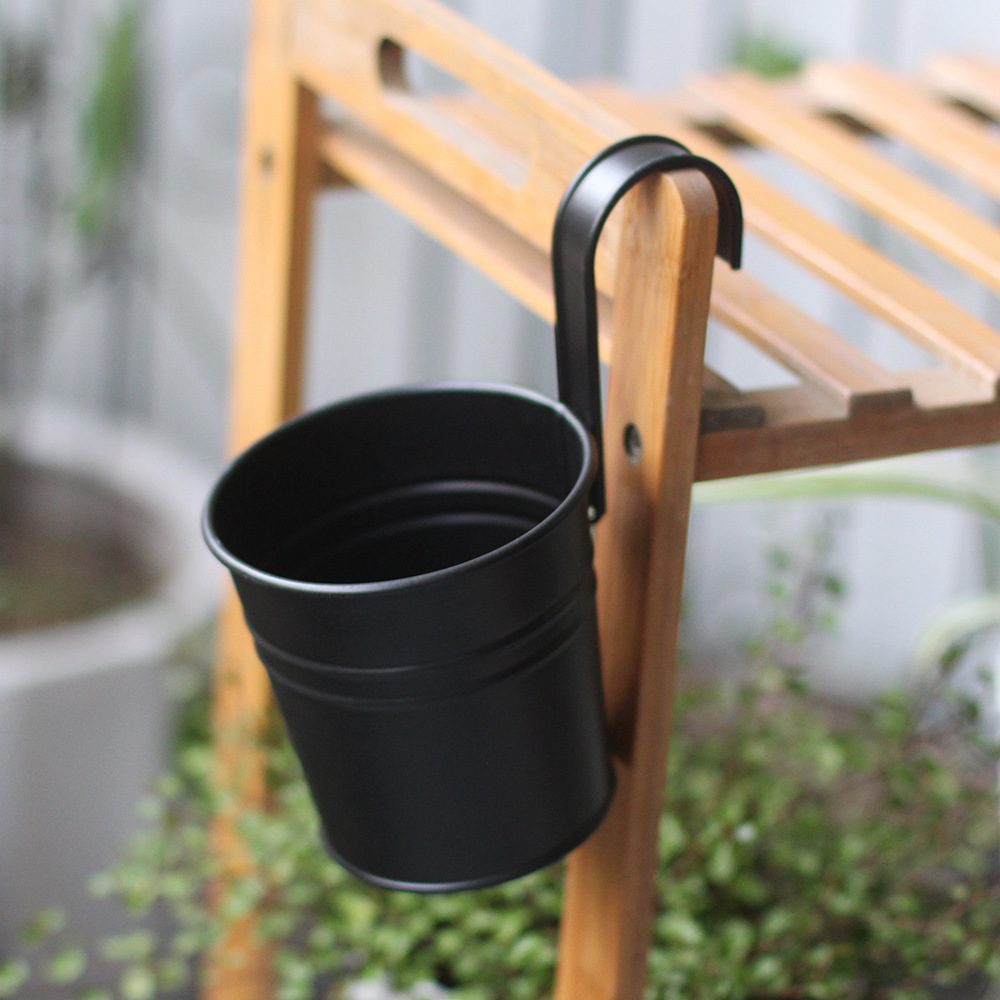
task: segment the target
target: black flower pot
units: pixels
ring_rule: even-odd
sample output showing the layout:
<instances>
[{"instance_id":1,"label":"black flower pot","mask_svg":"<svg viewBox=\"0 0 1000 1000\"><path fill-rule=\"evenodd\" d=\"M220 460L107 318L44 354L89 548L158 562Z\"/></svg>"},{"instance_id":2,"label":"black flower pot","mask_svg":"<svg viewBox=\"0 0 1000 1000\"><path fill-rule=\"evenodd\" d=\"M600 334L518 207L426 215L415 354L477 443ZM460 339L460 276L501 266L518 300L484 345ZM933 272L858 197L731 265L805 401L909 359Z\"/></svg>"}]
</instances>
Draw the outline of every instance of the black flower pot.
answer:
<instances>
[{"instance_id":1,"label":"black flower pot","mask_svg":"<svg viewBox=\"0 0 1000 1000\"><path fill-rule=\"evenodd\" d=\"M583 841L601 821L613 794L614 777L605 742L590 525L603 511L604 496L599 445L601 425L593 259L597 237L611 207L632 183L651 171L697 165L732 203L736 195L724 174L666 139L643 137L612 147L587 165L567 192L555 224L553 258L557 311L556 339L562 403L512 387L458 384L403 388L344 401L286 423L236 459L217 484L207 504L203 528L209 545L230 571L315 802L329 852L357 875L383 886L424 891L468 889L503 882L552 862ZM725 236L738 243L739 204Z\"/></svg>"}]
</instances>

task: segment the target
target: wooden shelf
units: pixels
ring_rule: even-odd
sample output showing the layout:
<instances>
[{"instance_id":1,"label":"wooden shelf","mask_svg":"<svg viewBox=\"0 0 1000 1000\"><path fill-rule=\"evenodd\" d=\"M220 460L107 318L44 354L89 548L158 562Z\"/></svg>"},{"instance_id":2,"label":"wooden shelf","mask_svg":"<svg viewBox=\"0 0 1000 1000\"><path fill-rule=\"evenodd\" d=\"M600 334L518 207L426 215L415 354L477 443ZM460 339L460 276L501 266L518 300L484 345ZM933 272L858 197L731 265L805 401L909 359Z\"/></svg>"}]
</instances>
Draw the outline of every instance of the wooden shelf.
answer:
<instances>
[{"instance_id":1,"label":"wooden shelf","mask_svg":"<svg viewBox=\"0 0 1000 1000\"><path fill-rule=\"evenodd\" d=\"M579 168L603 147L638 132L666 134L722 167L740 190L747 230L861 314L887 325L931 359L917 371L889 371L820 317L810 315L749 267L739 272L714 259L719 211L709 181L694 171L648 178L627 195L606 224L597 257L601 356L610 366L605 436L609 512L595 530L598 611L609 739L620 779L607 821L569 860L556 987L557 1000L638 1000L643 991L672 693L691 485L695 481L1000 441L1000 333L956 302L950 288L933 286L884 253L817 214L756 172L762 154L805 174L847 204L945 258L955 273L1000 292L1000 228L900 164L888 145L908 146L940 175L956 174L988 200L1000 195L1000 66L972 57L939 57L915 80L866 66L816 64L792 82L770 83L733 73L693 80L681 93L642 96L609 81L575 88L548 75L433 0L254 0L244 160L239 298L233 371L232 446L238 450L299 410L313 203L321 187L352 183L390 204L548 321L554 319L548 245L559 198ZM264 763L252 742L267 717L269 692L233 596L222 619L215 700L219 781L232 790L232 807L218 817L212 834L225 870L244 872L249 863L238 834L240 803L265 803ZM210 956L209 1000L267 1000L272 994L267 953L254 946L252 913ZM746 392L703 365L708 315L788 371L792 384ZM415 93L406 83L406 51L414 51L468 88L453 96ZM623 430L641 431L641 458L625 454Z\"/></svg>"},{"instance_id":2,"label":"wooden shelf","mask_svg":"<svg viewBox=\"0 0 1000 1000\"><path fill-rule=\"evenodd\" d=\"M740 189L748 228L877 319L886 322L931 355L937 364L916 371L889 372L834 329L775 293L751 272L716 263L711 315L795 375L798 386L742 392L706 368L697 479L711 479L996 441L1000 433L1000 333L873 247L829 223L752 172L737 151L760 145L812 172L856 203L906 230L992 286L1000 264L1000 230L881 157L871 137L891 132L991 192L1000 185L1000 141L987 120L955 105L974 96L983 103L984 63L952 59L916 84L860 64L812 66L795 85L763 83L741 75L694 80L682 94L640 96L608 81L586 85L581 92L627 124L629 131L668 134L725 167ZM320 144L329 173L371 191L489 275L527 307L551 322L553 309L547 249L540 245L539 231L514 228L355 120L327 123ZM498 149L509 140L509 127L489 102L473 95L433 101L441 115L464 122ZM615 249L607 247L599 280L602 290L602 359L610 359ZM944 66L965 85L942 89ZM975 92L958 70L964 66L980 85Z\"/></svg>"}]
</instances>

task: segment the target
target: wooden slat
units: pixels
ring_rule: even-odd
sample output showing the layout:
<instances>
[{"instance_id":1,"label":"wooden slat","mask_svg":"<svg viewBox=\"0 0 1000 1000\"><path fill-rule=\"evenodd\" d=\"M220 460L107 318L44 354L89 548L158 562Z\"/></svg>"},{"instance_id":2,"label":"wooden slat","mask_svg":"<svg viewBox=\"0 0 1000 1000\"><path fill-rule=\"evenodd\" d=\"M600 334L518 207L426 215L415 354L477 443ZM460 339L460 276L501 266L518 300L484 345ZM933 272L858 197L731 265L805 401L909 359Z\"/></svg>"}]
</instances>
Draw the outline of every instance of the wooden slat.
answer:
<instances>
[{"instance_id":1,"label":"wooden slat","mask_svg":"<svg viewBox=\"0 0 1000 1000\"><path fill-rule=\"evenodd\" d=\"M1000 440L1000 408L995 401L929 409L918 407L894 415L874 414L842 420L832 419L815 392L804 391L802 387L746 393L748 400L763 404L768 416L764 427L756 430L731 430L701 437L696 478L703 480L864 460L955 447L990 444ZM915 383L917 397L923 394Z\"/></svg>"},{"instance_id":2,"label":"wooden slat","mask_svg":"<svg viewBox=\"0 0 1000 1000\"><path fill-rule=\"evenodd\" d=\"M853 415L871 410L895 410L912 405L912 393L900 381L831 329L776 295L747 273L730 271L720 267L716 272L713 300L713 315L744 336L770 356L832 399L844 413Z\"/></svg>"},{"instance_id":3,"label":"wooden slat","mask_svg":"<svg viewBox=\"0 0 1000 1000\"><path fill-rule=\"evenodd\" d=\"M360 187L378 196L439 241L491 277L524 305L549 322L555 321L551 273L548 255L493 216L431 174L363 126L343 121L326 127L321 142L321 154L328 165Z\"/></svg>"},{"instance_id":4,"label":"wooden slat","mask_svg":"<svg viewBox=\"0 0 1000 1000\"><path fill-rule=\"evenodd\" d=\"M857 238L826 222L764 181L722 145L688 123L670 96L637 95L612 82L589 85L586 92L629 122L636 130L668 133L702 155L711 158L727 171L741 193L747 227L879 318L894 326L948 366L952 366L995 391L1000 383L1000 339L996 331Z\"/></svg>"},{"instance_id":5,"label":"wooden slat","mask_svg":"<svg viewBox=\"0 0 1000 1000\"><path fill-rule=\"evenodd\" d=\"M836 63L824 61L810 64L803 75L807 87L825 103L847 112L884 133L904 140L930 158L943 164L958 174L967 177L995 196L1000 197L1000 137L959 109L945 104L920 83L866 63Z\"/></svg>"},{"instance_id":6,"label":"wooden slat","mask_svg":"<svg viewBox=\"0 0 1000 1000\"><path fill-rule=\"evenodd\" d=\"M459 193L497 217L538 247L548 247L555 211L564 190L583 163L608 144L627 135L626 125L561 81L511 51L443 5L430 0L297 0L290 4L285 34L290 68L308 87L336 98L337 103ZM521 127L515 142L507 135L485 134L450 113L446 103L410 92L401 76L380 57L386 40L415 52L518 121ZM513 177L510 163L520 163L521 176Z\"/></svg>"},{"instance_id":7,"label":"wooden slat","mask_svg":"<svg viewBox=\"0 0 1000 1000\"><path fill-rule=\"evenodd\" d=\"M916 404L926 410L938 408L948 409L965 405L974 405L991 401L991 394L982 392L982 387L972 384L954 371L944 368L926 368L899 374L912 388ZM1000 423L996 429L1000 434Z\"/></svg>"},{"instance_id":8,"label":"wooden slat","mask_svg":"<svg viewBox=\"0 0 1000 1000\"><path fill-rule=\"evenodd\" d=\"M926 414L915 414L910 422L896 414L891 441L878 440L887 433L876 425L842 420L844 408L829 391L818 396L814 389L739 394L738 401L730 393L735 390L706 373L703 391L709 406L702 411L703 428L725 435L734 427L759 427L766 409L768 426L751 437L741 436L739 447L731 447L731 438L721 438L717 448L705 439L701 445L698 477L717 478L735 474L791 468L803 457L789 429L797 423L828 426L830 437L822 458L807 464L862 459L867 451L895 455L903 446L919 451L923 439L927 448L947 446L941 442L952 434L956 443L982 443L1000 435L997 411L976 407L974 419L964 424L960 410L942 415L942 426L931 431ZM552 321L551 278L547 257L400 155L390 153L382 142L356 126L339 126L326 131L321 144L326 161L399 208L449 246L468 255L540 316ZM954 377L951 381L952 401L978 402L992 390L981 383ZM603 328L611 317L611 301L604 296ZM610 358L610 336L602 337L602 356ZM724 270L716 269L716 283Z\"/></svg>"},{"instance_id":9,"label":"wooden slat","mask_svg":"<svg viewBox=\"0 0 1000 1000\"><path fill-rule=\"evenodd\" d=\"M539 315L551 322L554 318L548 258L491 217L357 126L331 127L322 145L326 162L358 184L375 191L456 252L468 258ZM752 339L774 359L831 394L847 409L852 406L896 407L909 404L909 391L838 335L796 311L743 272L734 272L721 262L716 267L716 291L712 302L713 314ZM705 420L705 430L716 430L728 420L760 422L755 412L729 398L731 404ZM469 122L479 116L482 101L450 101L452 116ZM610 347L605 323L601 357L608 360ZM789 337L771 333L771 323L781 321ZM505 126L502 118L487 111L490 125ZM610 311L610 299L605 295L604 308Z\"/></svg>"},{"instance_id":10,"label":"wooden slat","mask_svg":"<svg viewBox=\"0 0 1000 1000\"><path fill-rule=\"evenodd\" d=\"M812 215L753 175L722 147L679 122L647 99L636 98L606 87L593 92L616 114L629 120L635 130L665 131L719 162L740 187L749 224L832 282L910 334L919 333L915 339L974 380L971 388L960 378L957 384L973 395L995 392L1000 368L1000 343L995 332L868 247ZM514 239L510 253L497 251L512 234L496 227L497 220L466 201L465 210L473 211L476 223L469 225L453 201L441 201L431 193L419 211L431 213L421 221L449 245L476 232L475 248L466 245L463 252L481 256L480 264L540 314L551 318L548 266L545 255ZM376 145L367 150L376 169L359 166L362 144L354 139L364 133L350 129L330 132L323 141L327 162L369 185L399 206L422 185L403 184L410 192L389 192L398 179L380 189L376 176L389 160ZM837 420L855 390L868 391L852 382L858 372L849 373L841 389L826 383L823 391L827 404L814 400L803 419ZM899 380L886 386L884 374L876 371L872 398L875 411L883 404L892 409L902 405ZM754 468L787 467L784 448L773 449L766 441ZM736 414L750 414L749 424L759 423L761 400L753 395L744 397ZM847 458L860 457L861 444L853 441L830 450ZM429 193L437 190L425 173L421 182ZM401 156L396 166L412 169L413 163ZM748 456L740 455L738 468L748 468ZM605 358L610 347L606 335L602 344ZM488 134L491 127L485 115L482 125ZM719 298L715 308L723 309L724 298ZM717 429L709 418L705 428ZM726 475L712 465L714 475Z\"/></svg>"},{"instance_id":11,"label":"wooden slat","mask_svg":"<svg viewBox=\"0 0 1000 1000\"><path fill-rule=\"evenodd\" d=\"M782 100L778 92L745 72L715 77L698 77L689 83L691 90L715 105L728 121L759 143L791 157L879 217L886 219L970 272L992 288L1000 291L1000 231L913 175L903 170L836 126Z\"/></svg>"},{"instance_id":12,"label":"wooden slat","mask_svg":"<svg viewBox=\"0 0 1000 1000\"><path fill-rule=\"evenodd\" d=\"M760 427L764 424L765 414L762 406L748 402L741 391L709 367L705 366L703 372L703 381L700 426L700 433L705 434L727 429Z\"/></svg>"},{"instance_id":13,"label":"wooden slat","mask_svg":"<svg viewBox=\"0 0 1000 1000\"><path fill-rule=\"evenodd\" d=\"M598 608L609 739L618 770L618 789L607 818L593 836L572 854L568 864L555 1000L637 1000L642 996L654 907L658 833L666 766L688 515L698 433L698 413L716 227L715 194L702 174L688 172L646 179L627 198L620 283L615 290L616 312L604 437L609 511L595 529L595 564L598 580ZM627 425L638 427L642 442L641 459L632 462L622 445Z\"/></svg>"},{"instance_id":14,"label":"wooden slat","mask_svg":"<svg viewBox=\"0 0 1000 1000\"><path fill-rule=\"evenodd\" d=\"M332 171L382 198L454 252L475 265L528 308L550 323L555 322L550 257L539 249L363 127L343 122L325 127L319 147L325 163ZM720 390L720 377L706 373L703 429L708 432L730 427L759 426L763 421L763 409L733 396ZM601 358L608 363L611 353L612 298L603 292L599 297ZM719 273L729 269L720 264Z\"/></svg>"},{"instance_id":15,"label":"wooden slat","mask_svg":"<svg viewBox=\"0 0 1000 1000\"><path fill-rule=\"evenodd\" d=\"M971 55L941 54L930 59L925 70L925 76L950 97L965 102L1000 120L1000 65L983 56Z\"/></svg>"},{"instance_id":16,"label":"wooden slat","mask_svg":"<svg viewBox=\"0 0 1000 1000\"><path fill-rule=\"evenodd\" d=\"M835 399L845 412L869 409L893 409L909 405L912 396L905 386L831 329L809 317L766 289L743 272L734 273L721 264L716 267L715 291L712 304L713 314L751 339L772 358ZM438 102L449 107L450 116L477 128L498 142L503 140L503 130L509 127L509 120L481 100L464 98ZM494 255L494 248L501 246L502 241L490 240L485 247L487 254ZM730 411L719 415L734 418L748 410ZM453 213L445 210L441 218L446 228ZM544 268L540 263L534 270L535 277L544 276ZM718 429L712 420L705 420L706 429ZM536 308L542 316L551 316L549 303L547 311ZM499 268L494 275L504 284L504 276ZM997 376L990 372L990 385ZM547 287L541 296L549 295ZM401 206L405 199L395 202Z\"/></svg>"}]
</instances>

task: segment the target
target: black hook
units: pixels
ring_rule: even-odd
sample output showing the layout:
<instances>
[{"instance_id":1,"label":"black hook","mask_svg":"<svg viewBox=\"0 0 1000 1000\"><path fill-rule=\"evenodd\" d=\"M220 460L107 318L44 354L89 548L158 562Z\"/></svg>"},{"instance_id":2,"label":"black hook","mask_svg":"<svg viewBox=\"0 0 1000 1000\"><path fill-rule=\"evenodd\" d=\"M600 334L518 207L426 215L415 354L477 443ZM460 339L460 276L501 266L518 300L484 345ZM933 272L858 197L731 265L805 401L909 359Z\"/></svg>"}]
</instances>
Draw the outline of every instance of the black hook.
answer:
<instances>
[{"instance_id":1,"label":"black hook","mask_svg":"<svg viewBox=\"0 0 1000 1000\"><path fill-rule=\"evenodd\" d=\"M716 253L736 268L740 267L743 223L739 195L729 176L712 161L695 155L678 142L661 136L639 135L612 144L585 164L565 191L555 218L552 243L552 263L556 313L555 327L559 398L593 434L599 466L590 497L591 521L596 522L606 510L603 451L595 257L599 235L612 209L630 188L651 173L695 169L703 173L712 184L720 210Z\"/></svg>"}]
</instances>

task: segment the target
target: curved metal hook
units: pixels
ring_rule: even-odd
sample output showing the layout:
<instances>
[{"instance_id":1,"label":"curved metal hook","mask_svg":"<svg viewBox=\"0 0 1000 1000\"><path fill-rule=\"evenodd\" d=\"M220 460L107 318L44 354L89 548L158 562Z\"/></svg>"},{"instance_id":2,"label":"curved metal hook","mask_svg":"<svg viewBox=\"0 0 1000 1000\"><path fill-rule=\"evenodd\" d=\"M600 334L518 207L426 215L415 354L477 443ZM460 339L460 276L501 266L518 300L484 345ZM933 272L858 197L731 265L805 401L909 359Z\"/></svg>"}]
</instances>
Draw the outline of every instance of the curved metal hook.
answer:
<instances>
[{"instance_id":1,"label":"curved metal hook","mask_svg":"<svg viewBox=\"0 0 1000 1000\"><path fill-rule=\"evenodd\" d=\"M716 253L736 268L740 267L743 223L739 195L729 176L713 162L695 155L679 143L662 136L640 135L612 144L585 164L565 191L555 218L552 245L552 263L556 313L555 327L559 398L589 429L597 447L598 469L590 500L592 522L596 522L606 510L603 451L595 260L598 239L611 210L631 187L652 173L697 169L711 182L720 209Z\"/></svg>"}]
</instances>

